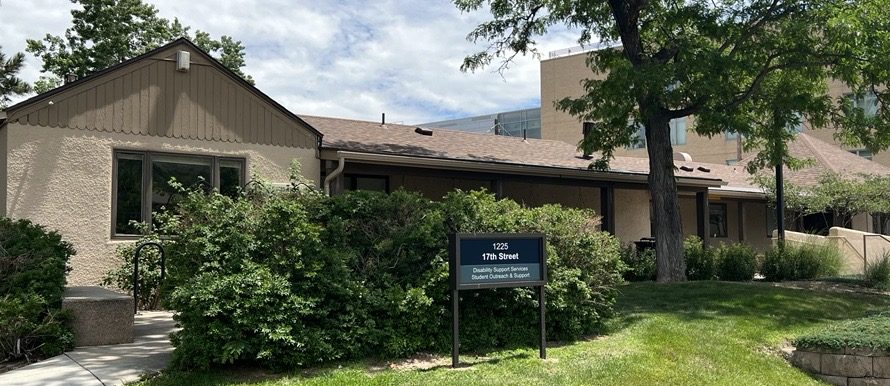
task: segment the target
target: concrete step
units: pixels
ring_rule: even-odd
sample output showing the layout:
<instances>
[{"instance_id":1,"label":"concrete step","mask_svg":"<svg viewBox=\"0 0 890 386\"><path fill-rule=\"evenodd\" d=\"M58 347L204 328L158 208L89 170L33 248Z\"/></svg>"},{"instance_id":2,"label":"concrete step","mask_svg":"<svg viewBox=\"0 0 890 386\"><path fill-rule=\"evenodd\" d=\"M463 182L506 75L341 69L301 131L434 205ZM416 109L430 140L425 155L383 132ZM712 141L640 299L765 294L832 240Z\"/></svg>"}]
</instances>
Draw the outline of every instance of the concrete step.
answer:
<instances>
[{"instance_id":1,"label":"concrete step","mask_svg":"<svg viewBox=\"0 0 890 386\"><path fill-rule=\"evenodd\" d=\"M133 307L134 301L133 297L96 286L78 286L66 288L63 299L62 308L69 311L73 317L72 324L76 347L105 345L127 343L133 342L133 332L134 320Z\"/></svg>"}]
</instances>

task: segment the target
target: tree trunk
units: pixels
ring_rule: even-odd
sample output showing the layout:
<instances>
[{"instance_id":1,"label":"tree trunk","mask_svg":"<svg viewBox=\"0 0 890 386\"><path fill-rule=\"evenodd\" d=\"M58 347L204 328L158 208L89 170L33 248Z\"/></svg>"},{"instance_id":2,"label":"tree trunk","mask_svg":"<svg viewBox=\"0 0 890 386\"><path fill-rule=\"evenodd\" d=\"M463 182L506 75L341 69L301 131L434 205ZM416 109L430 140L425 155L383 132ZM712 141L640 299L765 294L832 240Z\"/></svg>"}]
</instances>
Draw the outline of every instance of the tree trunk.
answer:
<instances>
[{"instance_id":1,"label":"tree trunk","mask_svg":"<svg viewBox=\"0 0 890 386\"><path fill-rule=\"evenodd\" d=\"M686 280L686 266L683 245L683 237L678 198L678 191L673 160L673 151L670 139L669 118L651 115L646 120L646 134L650 171L648 177L653 208L654 226L656 245L657 282L677 282Z\"/></svg>"}]
</instances>

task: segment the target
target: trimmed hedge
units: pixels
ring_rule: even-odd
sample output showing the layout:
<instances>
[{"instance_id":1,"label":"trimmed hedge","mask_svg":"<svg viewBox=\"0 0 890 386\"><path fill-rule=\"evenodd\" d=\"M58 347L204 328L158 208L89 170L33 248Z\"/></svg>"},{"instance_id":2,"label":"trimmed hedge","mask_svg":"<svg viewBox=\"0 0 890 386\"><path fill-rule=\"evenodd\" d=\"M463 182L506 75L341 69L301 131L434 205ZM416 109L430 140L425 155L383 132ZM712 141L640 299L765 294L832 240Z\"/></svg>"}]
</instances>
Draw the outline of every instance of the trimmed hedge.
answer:
<instances>
[{"instance_id":1,"label":"trimmed hedge","mask_svg":"<svg viewBox=\"0 0 890 386\"><path fill-rule=\"evenodd\" d=\"M833 324L821 330L801 336L794 340L794 344L799 348L826 348L830 349L853 348L870 349L890 351L890 313L885 313L867 317Z\"/></svg>"},{"instance_id":2,"label":"trimmed hedge","mask_svg":"<svg viewBox=\"0 0 890 386\"><path fill-rule=\"evenodd\" d=\"M295 190L281 193L254 193L235 199L213 194L192 193L179 203L176 216L168 220L164 231L178 235L180 240L168 248L169 306L177 312L176 321L184 328L173 336L175 366L182 367L206 367L214 363L253 362L274 367L291 367L343 358L363 356L401 356L429 350L444 351L450 347L450 302L448 289L447 236L450 232L542 232L548 235L548 338L560 340L576 339L599 330L611 315L622 266L617 239L596 230L597 222L593 212L553 206L529 209L509 200L497 200L487 192L452 192L439 203L400 190L391 194L351 192L331 198L312 192ZM535 343L537 336L536 296L530 288L461 291L462 334L476 338L462 340L463 351Z\"/></svg>"},{"instance_id":3,"label":"trimmed hedge","mask_svg":"<svg viewBox=\"0 0 890 386\"><path fill-rule=\"evenodd\" d=\"M8 218L0 218L0 361L23 358L29 361L35 357L44 357L59 354L72 345L73 341L72 331L66 326L67 316L61 309L62 298L66 281L65 276L69 270L68 259L76 253L70 244L62 240L61 236L27 220L12 220Z\"/></svg>"}]
</instances>

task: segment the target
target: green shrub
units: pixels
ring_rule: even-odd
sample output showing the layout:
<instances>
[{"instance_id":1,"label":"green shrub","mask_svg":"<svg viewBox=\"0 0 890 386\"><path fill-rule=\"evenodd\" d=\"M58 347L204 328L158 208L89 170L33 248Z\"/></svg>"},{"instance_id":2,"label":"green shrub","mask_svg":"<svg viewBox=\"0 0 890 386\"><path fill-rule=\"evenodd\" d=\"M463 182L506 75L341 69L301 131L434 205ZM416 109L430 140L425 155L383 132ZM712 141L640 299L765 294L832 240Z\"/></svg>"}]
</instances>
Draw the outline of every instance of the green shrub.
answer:
<instances>
[{"instance_id":1,"label":"green shrub","mask_svg":"<svg viewBox=\"0 0 890 386\"><path fill-rule=\"evenodd\" d=\"M494 195L483 191L466 192L456 191L447 195L442 203L447 232L539 232L547 236L547 253L548 283L546 287L548 328L548 338L558 340L572 340L601 330L603 324L612 314L617 285L622 282L621 244L615 237L598 230L599 220L592 211L549 205L536 208L525 208L509 199L496 200ZM471 331L467 336L488 337L489 341L467 342L461 346L471 349L534 343L538 332L536 326L536 299L528 287L515 289L470 291L463 292L462 315L466 312L467 329ZM490 310L502 310L493 315ZM514 301L505 302L505 296Z\"/></svg>"},{"instance_id":2,"label":"green shrub","mask_svg":"<svg viewBox=\"0 0 890 386\"><path fill-rule=\"evenodd\" d=\"M139 297L137 305L139 310L156 310L161 308L161 263L160 254L157 248L153 246L146 246L141 252L139 264ZM116 250L116 256L119 261L118 266L107 272L102 278L101 285L132 294L134 249L141 243L150 241L155 242L160 241L156 235L150 234L136 242L121 245Z\"/></svg>"},{"instance_id":3,"label":"green shrub","mask_svg":"<svg viewBox=\"0 0 890 386\"><path fill-rule=\"evenodd\" d=\"M12 359L23 358L27 361L59 354L73 345L73 334L67 326L69 316L59 308L51 307L43 297L34 293L0 296L0 359Z\"/></svg>"},{"instance_id":4,"label":"green shrub","mask_svg":"<svg viewBox=\"0 0 890 386\"><path fill-rule=\"evenodd\" d=\"M882 257L875 262L869 263L866 267L864 276L866 285L870 287L885 289L890 289L890 253L885 253Z\"/></svg>"},{"instance_id":5,"label":"green shrub","mask_svg":"<svg viewBox=\"0 0 890 386\"><path fill-rule=\"evenodd\" d=\"M176 230L179 238L169 249L169 281L174 287L167 299L169 306L178 311L176 319L183 329L173 335L174 364L205 367L212 363L228 363L245 360L262 362L275 367L289 367L344 357L358 350L352 337L365 335L354 310L362 302L355 284L340 257L323 253L319 226L309 221L309 215L301 202L277 196L255 201L233 199L217 194L205 195L195 192L179 203L180 217L164 226L169 230Z\"/></svg>"},{"instance_id":6,"label":"green shrub","mask_svg":"<svg viewBox=\"0 0 890 386\"><path fill-rule=\"evenodd\" d=\"M704 248L702 240L696 236L689 236L684 241L684 252L686 260L686 272L688 280L712 280L716 278L717 265L716 256L712 249Z\"/></svg>"},{"instance_id":7,"label":"green shrub","mask_svg":"<svg viewBox=\"0 0 890 386\"><path fill-rule=\"evenodd\" d=\"M548 236L548 337L552 339L575 339L598 330L612 313L616 285L621 282L618 240L597 230L593 212L551 206L529 209L483 192L452 192L439 204L414 193L399 191L392 193L350 192L331 198L308 191L280 193L263 193L232 199L215 194L190 194L178 205L178 215L165 225L165 230L179 235L178 241L169 247L169 292L167 304L178 312L176 319L183 328L173 336L174 363L180 367L205 367L211 364L250 361L274 367L289 367L363 355L400 356L428 350L445 351L450 345L450 294L448 289L447 234L451 232L545 232ZM462 334L477 338L463 340L462 349L471 350L534 343L537 336L537 304L532 288L461 291Z\"/></svg>"},{"instance_id":8,"label":"green shrub","mask_svg":"<svg viewBox=\"0 0 890 386\"><path fill-rule=\"evenodd\" d=\"M796 245L792 244L786 244L782 247L776 246L767 251L762 264L761 270L766 279L772 281L799 280L810 280L825 277L836 276L841 268L842 258L837 248L829 245L824 246L809 244Z\"/></svg>"},{"instance_id":9,"label":"green shrub","mask_svg":"<svg viewBox=\"0 0 890 386\"><path fill-rule=\"evenodd\" d=\"M863 318L835 323L821 330L801 336L794 340L796 348L813 349L838 349L849 348L870 349L890 351L890 314L884 313Z\"/></svg>"},{"instance_id":10,"label":"green shrub","mask_svg":"<svg viewBox=\"0 0 890 386\"><path fill-rule=\"evenodd\" d=\"M58 354L71 345L71 332L65 324L66 316L61 310L62 297L66 280L65 276L69 270L68 261L75 252L69 243L65 242L58 233L47 231L41 226L26 220L13 220L4 217L0 221L0 351L0 362L10 359L41 357Z\"/></svg>"},{"instance_id":11,"label":"green shrub","mask_svg":"<svg viewBox=\"0 0 890 386\"><path fill-rule=\"evenodd\" d=\"M756 271L756 253L750 246L739 243L721 245L716 252L717 256L716 273L720 280L731 281L749 281L753 279Z\"/></svg>"},{"instance_id":12,"label":"green shrub","mask_svg":"<svg viewBox=\"0 0 890 386\"><path fill-rule=\"evenodd\" d=\"M641 251L637 251L633 245L626 245L621 248L620 256L625 268L623 275L624 280L632 282L645 281L652 281L656 280L657 274L657 269L654 249L645 249Z\"/></svg>"}]
</instances>

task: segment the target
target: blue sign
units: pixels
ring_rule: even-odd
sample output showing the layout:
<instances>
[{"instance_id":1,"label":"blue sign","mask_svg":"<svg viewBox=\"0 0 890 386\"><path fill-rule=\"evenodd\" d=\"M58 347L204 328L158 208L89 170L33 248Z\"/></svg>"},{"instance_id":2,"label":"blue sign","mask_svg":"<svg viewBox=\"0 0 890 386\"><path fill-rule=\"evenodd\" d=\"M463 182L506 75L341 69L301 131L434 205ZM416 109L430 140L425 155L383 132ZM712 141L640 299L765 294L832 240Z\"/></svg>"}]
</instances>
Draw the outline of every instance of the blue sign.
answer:
<instances>
[{"instance_id":1,"label":"blue sign","mask_svg":"<svg viewBox=\"0 0 890 386\"><path fill-rule=\"evenodd\" d=\"M491 288L502 287L535 286L543 285L546 281L544 236L539 234L456 234L452 241L451 265L452 285L459 289Z\"/></svg>"}]
</instances>

